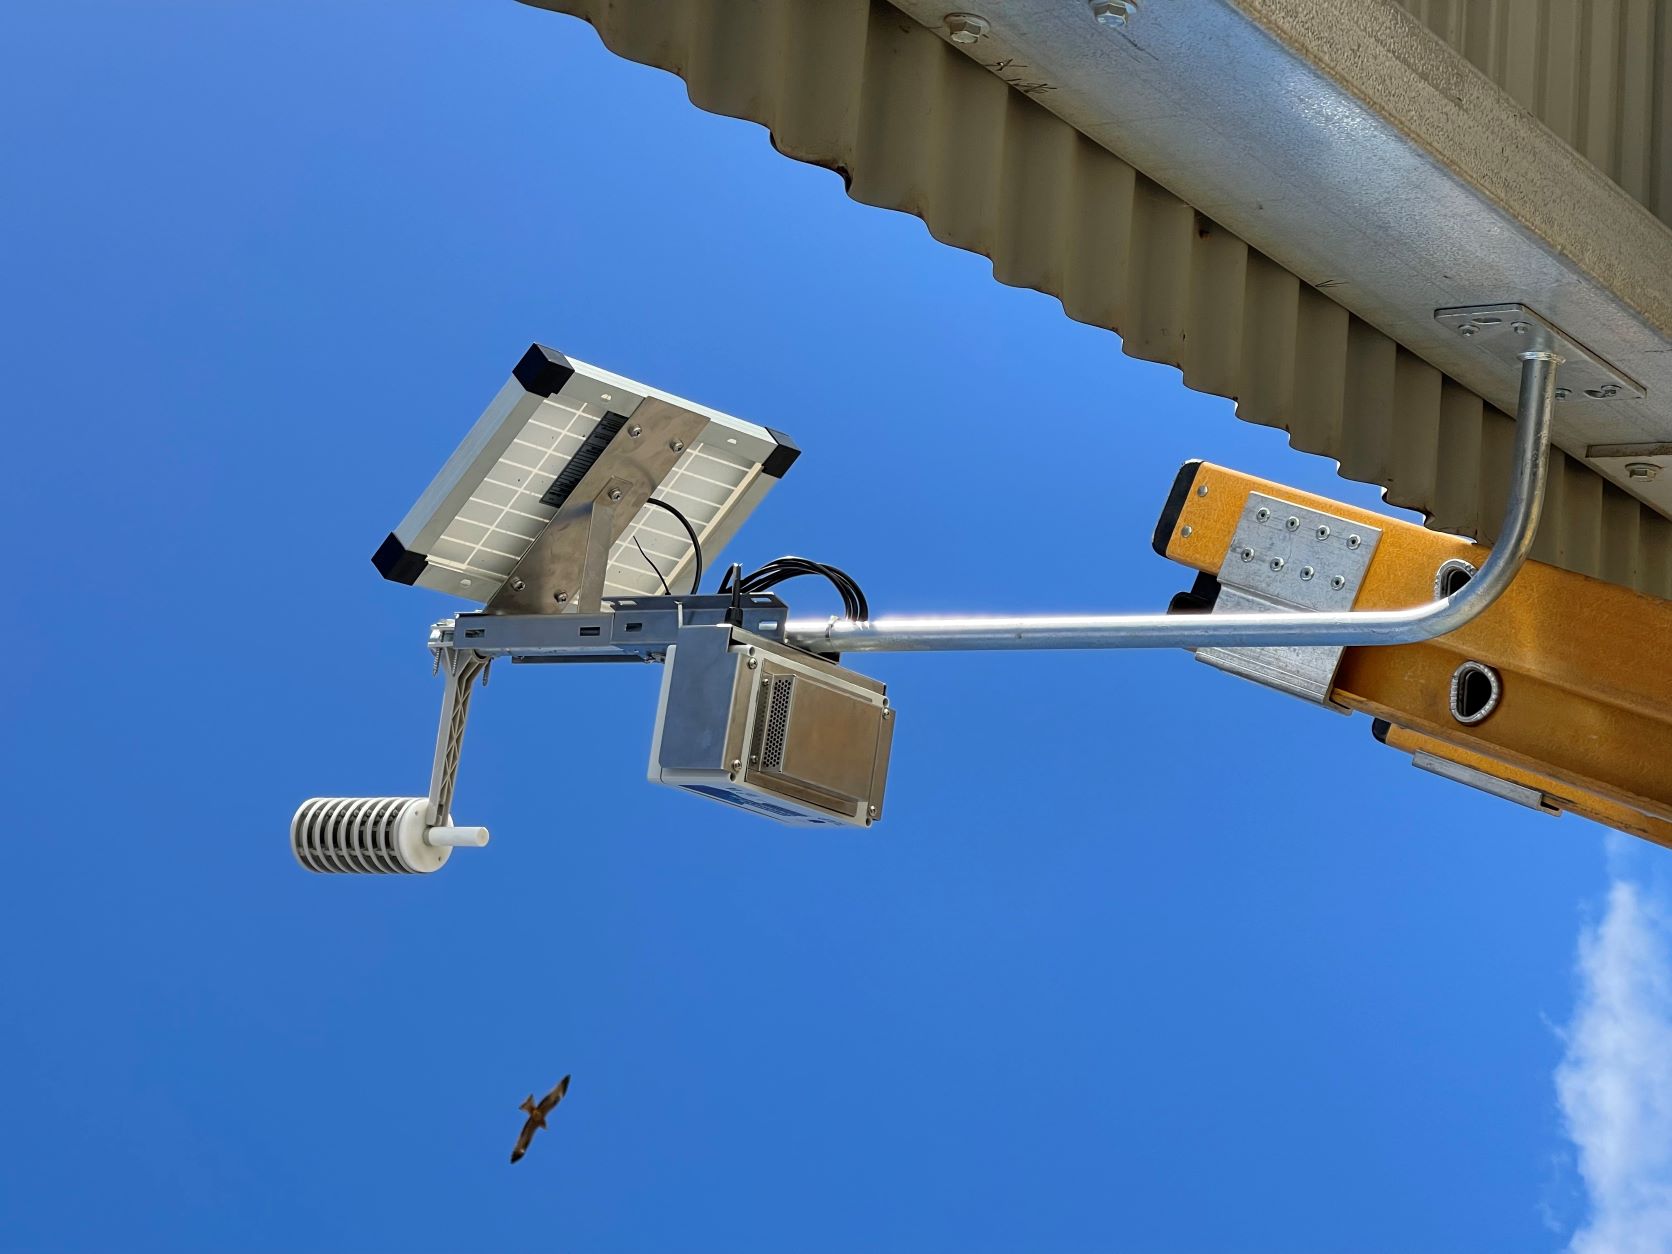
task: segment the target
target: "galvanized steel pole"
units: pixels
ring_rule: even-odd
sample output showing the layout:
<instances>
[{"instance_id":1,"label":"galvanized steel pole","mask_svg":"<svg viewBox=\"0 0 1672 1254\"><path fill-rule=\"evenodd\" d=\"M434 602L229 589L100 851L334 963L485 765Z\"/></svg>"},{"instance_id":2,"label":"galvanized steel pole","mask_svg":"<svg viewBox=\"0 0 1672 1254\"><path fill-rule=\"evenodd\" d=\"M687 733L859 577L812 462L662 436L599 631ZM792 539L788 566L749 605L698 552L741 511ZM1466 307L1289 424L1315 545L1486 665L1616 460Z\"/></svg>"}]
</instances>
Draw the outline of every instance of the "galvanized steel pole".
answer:
<instances>
[{"instance_id":1,"label":"galvanized steel pole","mask_svg":"<svg viewBox=\"0 0 1672 1254\"><path fill-rule=\"evenodd\" d=\"M1498 541L1476 575L1452 595L1408 609L1389 611L1310 611L1192 615L1149 614L1084 616L887 617L869 621L793 619L786 624L788 643L806 649L840 652L1156 648L1383 645L1417 643L1457 630L1486 610L1512 582L1532 549L1547 479L1556 369L1563 359L1550 351L1522 353L1513 472L1505 520Z\"/></svg>"}]
</instances>

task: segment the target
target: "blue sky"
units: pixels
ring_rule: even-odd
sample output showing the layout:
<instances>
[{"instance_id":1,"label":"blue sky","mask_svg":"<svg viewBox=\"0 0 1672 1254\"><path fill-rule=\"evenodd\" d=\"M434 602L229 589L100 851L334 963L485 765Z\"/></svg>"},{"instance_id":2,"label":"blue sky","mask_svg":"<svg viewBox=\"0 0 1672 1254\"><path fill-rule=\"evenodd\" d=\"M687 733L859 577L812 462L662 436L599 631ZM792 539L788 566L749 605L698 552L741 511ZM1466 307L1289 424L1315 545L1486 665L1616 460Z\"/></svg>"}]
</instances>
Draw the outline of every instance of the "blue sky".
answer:
<instances>
[{"instance_id":1,"label":"blue sky","mask_svg":"<svg viewBox=\"0 0 1672 1254\"><path fill-rule=\"evenodd\" d=\"M650 668L506 668L475 704L455 813L495 839L426 880L310 877L290 861L285 824L305 796L421 791L438 702L423 635L452 602L379 580L367 559L533 340L794 435L806 454L727 553L746 563L805 552L855 572L878 611L1157 608L1190 580L1147 545L1178 464L1199 456L1362 504L1376 496L1082 325L1047 297L994 284L987 261L936 245L917 220L850 204L836 176L779 158L759 128L695 111L677 79L612 58L581 23L503 1L79 2L19 8L0 47L5 493L18 612L4 741L9 837L1 886L0 1247L19 1250L1539 1250L1598 1241L1601 1222L1644 1195L1607 1151L1644 1068L1614 1059L1612 954L1648 1041L1665 1032L1658 862L1575 818L1550 821L1415 772L1368 728L1233 679L1176 652L867 659L901 710L886 822L863 834L798 833L644 783L657 673ZM520 1099L573 1072L571 1095L522 1165L506 1165ZM822 592L792 584L797 609L823 611Z\"/></svg>"}]
</instances>

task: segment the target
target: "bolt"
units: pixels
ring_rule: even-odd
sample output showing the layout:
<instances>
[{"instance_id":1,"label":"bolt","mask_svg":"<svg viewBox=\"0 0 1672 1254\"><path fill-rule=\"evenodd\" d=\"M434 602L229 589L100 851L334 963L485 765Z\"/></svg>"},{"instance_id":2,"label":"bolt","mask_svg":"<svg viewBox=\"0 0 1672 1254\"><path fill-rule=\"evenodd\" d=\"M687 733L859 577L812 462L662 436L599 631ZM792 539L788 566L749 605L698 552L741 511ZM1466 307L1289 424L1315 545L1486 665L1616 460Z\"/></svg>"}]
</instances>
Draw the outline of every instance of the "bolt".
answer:
<instances>
[{"instance_id":1,"label":"bolt","mask_svg":"<svg viewBox=\"0 0 1672 1254\"><path fill-rule=\"evenodd\" d=\"M1477 334L1478 328L1474 323L1464 323L1459 328L1459 333L1466 337L1471 337Z\"/></svg>"},{"instance_id":2,"label":"bolt","mask_svg":"<svg viewBox=\"0 0 1672 1254\"><path fill-rule=\"evenodd\" d=\"M1271 559L1270 566L1271 570L1275 572L1279 572L1283 570L1286 564L1285 559L1279 557Z\"/></svg>"},{"instance_id":3,"label":"bolt","mask_svg":"<svg viewBox=\"0 0 1672 1254\"><path fill-rule=\"evenodd\" d=\"M1554 390L1554 397L1558 400L1567 400L1571 394L1570 389L1563 387L1559 387Z\"/></svg>"},{"instance_id":4,"label":"bolt","mask_svg":"<svg viewBox=\"0 0 1672 1254\"><path fill-rule=\"evenodd\" d=\"M880 816L880 807L873 805L868 808L869 817L874 820Z\"/></svg>"},{"instance_id":5,"label":"bolt","mask_svg":"<svg viewBox=\"0 0 1672 1254\"><path fill-rule=\"evenodd\" d=\"M1089 7L1096 21L1108 27L1121 27L1130 19L1136 16L1139 5L1137 0L1089 0Z\"/></svg>"},{"instance_id":6,"label":"bolt","mask_svg":"<svg viewBox=\"0 0 1672 1254\"><path fill-rule=\"evenodd\" d=\"M513 577L510 581L511 588L515 591L522 591L526 585L520 577Z\"/></svg>"},{"instance_id":7,"label":"bolt","mask_svg":"<svg viewBox=\"0 0 1672 1254\"><path fill-rule=\"evenodd\" d=\"M619 502L623 496L622 490L618 488L612 488L608 490L607 497L612 502Z\"/></svg>"},{"instance_id":8,"label":"bolt","mask_svg":"<svg viewBox=\"0 0 1672 1254\"><path fill-rule=\"evenodd\" d=\"M1290 531L1294 531L1298 530L1301 520L1296 516L1290 516L1286 521L1285 526Z\"/></svg>"},{"instance_id":9,"label":"bolt","mask_svg":"<svg viewBox=\"0 0 1672 1254\"><path fill-rule=\"evenodd\" d=\"M893 712L891 708L885 708L882 713L882 717L885 721L891 719Z\"/></svg>"},{"instance_id":10,"label":"bolt","mask_svg":"<svg viewBox=\"0 0 1672 1254\"><path fill-rule=\"evenodd\" d=\"M759 662L757 658L751 657L747 661L747 667L752 670L757 668L759 666Z\"/></svg>"},{"instance_id":11,"label":"bolt","mask_svg":"<svg viewBox=\"0 0 1672 1254\"><path fill-rule=\"evenodd\" d=\"M986 19L974 14L962 12L956 12L945 15L943 23L952 42L967 46L975 43L989 32L990 26Z\"/></svg>"},{"instance_id":12,"label":"bolt","mask_svg":"<svg viewBox=\"0 0 1672 1254\"><path fill-rule=\"evenodd\" d=\"M1316 530L1316 536L1317 540L1322 541L1328 538L1331 533L1330 527L1326 525L1320 525Z\"/></svg>"},{"instance_id":13,"label":"bolt","mask_svg":"<svg viewBox=\"0 0 1672 1254\"><path fill-rule=\"evenodd\" d=\"M1251 561L1254 556L1254 549L1245 547L1241 550L1239 555L1242 561L1247 562Z\"/></svg>"},{"instance_id":14,"label":"bolt","mask_svg":"<svg viewBox=\"0 0 1672 1254\"><path fill-rule=\"evenodd\" d=\"M676 453L683 452L686 446L682 440L674 439L669 442L669 449Z\"/></svg>"},{"instance_id":15,"label":"bolt","mask_svg":"<svg viewBox=\"0 0 1672 1254\"><path fill-rule=\"evenodd\" d=\"M1626 464L1625 469L1629 478L1646 482L1655 480L1662 468L1657 464L1649 462L1634 462Z\"/></svg>"},{"instance_id":16,"label":"bolt","mask_svg":"<svg viewBox=\"0 0 1672 1254\"><path fill-rule=\"evenodd\" d=\"M1517 321L1512 323L1512 331L1517 335L1527 335L1531 330L1531 325L1523 321Z\"/></svg>"},{"instance_id":17,"label":"bolt","mask_svg":"<svg viewBox=\"0 0 1672 1254\"><path fill-rule=\"evenodd\" d=\"M1332 589L1340 591L1345 586L1346 580L1344 576L1336 575L1330 581Z\"/></svg>"},{"instance_id":18,"label":"bolt","mask_svg":"<svg viewBox=\"0 0 1672 1254\"><path fill-rule=\"evenodd\" d=\"M1209 493L1208 485L1205 484L1197 486L1196 493L1198 497L1206 497Z\"/></svg>"},{"instance_id":19,"label":"bolt","mask_svg":"<svg viewBox=\"0 0 1672 1254\"><path fill-rule=\"evenodd\" d=\"M1193 535L1193 529L1190 525L1186 525L1181 528L1180 535L1186 539Z\"/></svg>"},{"instance_id":20,"label":"bolt","mask_svg":"<svg viewBox=\"0 0 1672 1254\"><path fill-rule=\"evenodd\" d=\"M1316 572L1312 566L1308 565L1303 567L1300 573L1300 578L1304 581L1309 581L1314 578Z\"/></svg>"},{"instance_id":21,"label":"bolt","mask_svg":"<svg viewBox=\"0 0 1672 1254\"><path fill-rule=\"evenodd\" d=\"M1611 399L1619 394L1620 389L1617 385L1610 383L1597 388L1587 389L1585 394L1589 397L1595 399Z\"/></svg>"},{"instance_id":22,"label":"bolt","mask_svg":"<svg viewBox=\"0 0 1672 1254\"><path fill-rule=\"evenodd\" d=\"M562 604L566 603L569 598L569 594L565 591L558 591L553 594L555 602Z\"/></svg>"},{"instance_id":23,"label":"bolt","mask_svg":"<svg viewBox=\"0 0 1672 1254\"><path fill-rule=\"evenodd\" d=\"M1257 521L1262 523L1266 521L1270 518L1271 511L1267 508L1262 507L1258 509L1255 516Z\"/></svg>"},{"instance_id":24,"label":"bolt","mask_svg":"<svg viewBox=\"0 0 1672 1254\"><path fill-rule=\"evenodd\" d=\"M742 765L742 760L740 758L732 760L730 768L734 772L741 769Z\"/></svg>"},{"instance_id":25,"label":"bolt","mask_svg":"<svg viewBox=\"0 0 1672 1254\"><path fill-rule=\"evenodd\" d=\"M1356 534L1350 534L1347 538L1347 548L1355 550L1361 546L1362 541L1360 536Z\"/></svg>"},{"instance_id":26,"label":"bolt","mask_svg":"<svg viewBox=\"0 0 1672 1254\"><path fill-rule=\"evenodd\" d=\"M628 434L630 438L639 438L642 434L642 427L636 424L628 428Z\"/></svg>"}]
</instances>

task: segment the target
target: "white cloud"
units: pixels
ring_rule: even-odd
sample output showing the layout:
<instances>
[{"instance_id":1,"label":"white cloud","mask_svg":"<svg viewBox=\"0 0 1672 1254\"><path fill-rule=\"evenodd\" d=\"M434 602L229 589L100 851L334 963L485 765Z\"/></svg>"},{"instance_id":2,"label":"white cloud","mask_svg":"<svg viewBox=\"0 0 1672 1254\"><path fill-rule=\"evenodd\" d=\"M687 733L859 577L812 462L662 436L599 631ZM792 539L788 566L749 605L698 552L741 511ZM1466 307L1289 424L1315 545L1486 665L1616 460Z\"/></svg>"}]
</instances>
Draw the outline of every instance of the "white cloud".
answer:
<instances>
[{"instance_id":1,"label":"white cloud","mask_svg":"<svg viewBox=\"0 0 1672 1254\"><path fill-rule=\"evenodd\" d=\"M1578 966L1580 991L1573 1022L1564 1036L1567 1051L1555 1075L1559 1100L1590 1203L1590 1214L1569 1247L1577 1254L1661 1254L1672 1250L1672 933L1665 918L1635 883L1617 878L1611 886L1603 919L1580 934Z\"/></svg>"}]
</instances>

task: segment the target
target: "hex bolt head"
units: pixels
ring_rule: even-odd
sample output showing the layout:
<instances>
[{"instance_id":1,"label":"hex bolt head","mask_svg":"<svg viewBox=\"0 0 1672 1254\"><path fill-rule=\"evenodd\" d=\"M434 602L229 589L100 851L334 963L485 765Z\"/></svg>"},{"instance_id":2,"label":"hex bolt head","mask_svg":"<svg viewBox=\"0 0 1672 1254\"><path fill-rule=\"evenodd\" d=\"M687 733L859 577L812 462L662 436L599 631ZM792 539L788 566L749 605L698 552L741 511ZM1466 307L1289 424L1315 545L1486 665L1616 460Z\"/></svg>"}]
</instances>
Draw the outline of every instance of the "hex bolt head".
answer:
<instances>
[{"instance_id":1,"label":"hex bolt head","mask_svg":"<svg viewBox=\"0 0 1672 1254\"><path fill-rule=\"evenodd\" d=\"M1309 581L1313 579L1316 573L1315 568L1309 565L1303 567L1299 573L1302 581Z\"/></svg>"},{"instance_id":2,"label":"hex bolt head","mask_svg":"<svg viewBox=\"0 0 1672 1254\"><path fill-rule=\"evenodd\" d=\"M1632 462L1625 466L1626 473L1630 479L1647 482L1652 481L1658 476L1661 470L1660 465L1650 462Z\"/></svg>"},{"instance_id":3,"label":"hex bolt head","mask_svg":"<svg viewBox=\"0 0 1672 1254\"><path fill-rule=\"evenodd\" d=\"M608 499L612 502L619 502L623 496L622 490L618 488L610 488L607 494Z\"/></svg>"},{"instance_id":4,"label":"hex bolt head","mask_svg":"<svg viewBox=\"0 0 1672 1254\"><path fill-rule=\"evenodd\" d=\"M553 595L556 602L560 604L566 603L569 598L569 594L565 591L556 591Z\"/></svg>"},{"instance_id":5,"label":"hex bolt head","mask_svg":"<svg viewBox=\"0 0 1672 1254\"><path fill-rule=\"evenodd\" d=\"M1340 590L1345 587L1346 581L1345 576L1337 575L1332 577L1330 583L1333 590Z\"/></svg>"},{"instance_id":6,"label":"hex bolt head","mask_svg":"<svg viewBox=\"0 0 1672 1254\"><path fill-rule=\"evenodd\" d=\"M1276 557L1271 560L1270 567L1274 572L1280 572L1286 567L1286 561L1281 557Z\"/></svg>"},{"instance_id":7,"label":"hex bolt head","mask_svg":"<svg viewBox=\"0 0 1672 1254\"><path fill-rule=\"evenodd\" d=\"M1127 21L1136 15L1139 0L1089 0L1089 7L1093 16L1098 23L1113 28L1124 26Z\"/></svg>"},{"instance_id":8,"label":"hex bolt head","mask_svg":"<svg viewBox=\"0 0 1672 1254\"><path fill-rule=\"evenodd\" d=\"M989 32L990 26L987 20L975 14L964 12L955 12L944 15L943 23L952 42L967 46L975 43Z\"/></svg>"},{"instance_id":9,"label":"hex bolt head","mask_svg":"<svg viewBox=\"0 0 1672 1254\"><path fill-rule=\"evenodd\" d=\"M683 452L686 446L682 440L674 439L669 442L670 451L677 453Z\"/></svg>"},{"instance_id":10,"label":"hex bolt head","mask_svg":"<svg viewBox=\"0 0 1672 1254\"><path fill-rule=\"evenodd\" d=\"M628 428L628 434L630 438L637 438L641 436L643 432L642 427L636 424Z\"/></svg>"},{"instance_id":11,"label":"hex bolt head","mask_svg":"<svg viewBox=\"0 0 1672 1254\"><path fill-rule=\"evenodd\" d=\"M514 577L509 581L511 588L515 591L522 591L525 587L524 581L519 577Z\"/></svg>"}]
</instances>

